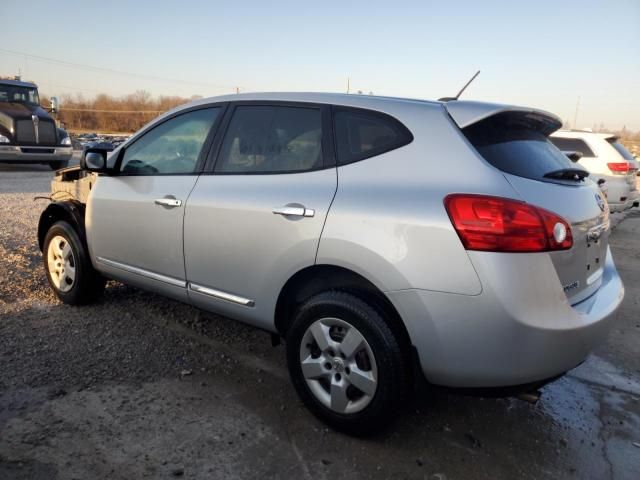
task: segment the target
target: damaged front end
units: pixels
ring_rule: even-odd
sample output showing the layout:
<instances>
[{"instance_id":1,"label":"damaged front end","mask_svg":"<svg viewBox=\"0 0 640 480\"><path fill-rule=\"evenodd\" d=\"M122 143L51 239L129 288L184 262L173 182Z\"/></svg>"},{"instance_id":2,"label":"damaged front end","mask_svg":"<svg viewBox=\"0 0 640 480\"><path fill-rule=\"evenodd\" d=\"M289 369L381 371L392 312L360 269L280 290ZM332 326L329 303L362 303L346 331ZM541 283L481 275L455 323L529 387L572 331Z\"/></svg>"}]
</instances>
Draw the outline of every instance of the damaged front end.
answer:
<instances>
[{"instance_id":1,"label":"damaged front end","mask_svg":"<svg viewBox=\"0 0 640 480\"><path fill-rule=\"evenodd\" d=\"M74 200L83 204L86 204L88 196L97 177L95 173L84 170L79 166L71 166L57 171L51 183L51 191L50 200L55 201Z\"/></svg>"}]
</instances>

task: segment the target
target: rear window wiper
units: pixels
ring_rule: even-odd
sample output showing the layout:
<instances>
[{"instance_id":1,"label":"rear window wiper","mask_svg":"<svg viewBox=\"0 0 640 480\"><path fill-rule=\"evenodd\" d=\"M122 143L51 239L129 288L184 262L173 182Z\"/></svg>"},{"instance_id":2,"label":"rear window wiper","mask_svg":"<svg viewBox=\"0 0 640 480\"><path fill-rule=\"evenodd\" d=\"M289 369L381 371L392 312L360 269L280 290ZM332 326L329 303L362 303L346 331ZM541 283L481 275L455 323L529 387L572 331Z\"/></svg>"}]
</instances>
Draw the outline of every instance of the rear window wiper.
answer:
<instances>
[{"instance_id":1,"label":"rear window wiper","mask_svg":"<svg viewBox=\"0 0 640 480\"><path fill-rule=\"evenodd\" d=\"M581 181L590 174L588 171L580 168L567 168L563 169L555 170L545 174L544 178L560 179L565 180Z\"/></svg>"}]
</instances>

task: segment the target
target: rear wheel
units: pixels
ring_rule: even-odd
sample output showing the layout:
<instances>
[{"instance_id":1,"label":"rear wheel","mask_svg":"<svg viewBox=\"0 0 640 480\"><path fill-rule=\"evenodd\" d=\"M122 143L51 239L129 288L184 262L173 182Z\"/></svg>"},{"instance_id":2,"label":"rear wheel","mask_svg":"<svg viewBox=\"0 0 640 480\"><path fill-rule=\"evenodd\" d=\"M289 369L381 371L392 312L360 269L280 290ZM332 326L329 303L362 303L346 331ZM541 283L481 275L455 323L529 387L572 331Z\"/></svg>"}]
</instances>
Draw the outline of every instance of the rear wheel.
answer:
<instances>
[{"instance_id":1,"label":"rear wheel","mask_svg":"<svg viewBox=\"0 0 640 480\"><path fill-rule=\"evenodd\" d=\"M75 305L91 303L97 299L104 289L105 281L93 267L86 248L73 227L65 221L58 221L52 225L45 236L43 252L45 271L50 285L56 295L62 302Z\"/></svg>"},{"instance_id":2,"label":"rear wheel","mask_svg":"<svg viewBox=\"0 0 640 480\"><path fill-rule=\"evenodd\" d=\"M64 168L68 166L69 162L68 160L66 161L57 161L49 162L49 165L51 169L55 171L56 170Z\"/></svg>"},{"instance_id":3,"label":"rear wheel","mask_svg":"<svg viewBox=\"0 0 640 480\"><path fill-rule=\"evenodd\" d=\"M372 305L350 293L338 291L329 291L317 295L304 302L298 310L286 338L288 367L295 388L306 405L314 414L334 428L352 434L363 434L383 428L394 418L406 399L409 382L409 365L401 347L401 339Z\"/></svg>"}]
</instances>

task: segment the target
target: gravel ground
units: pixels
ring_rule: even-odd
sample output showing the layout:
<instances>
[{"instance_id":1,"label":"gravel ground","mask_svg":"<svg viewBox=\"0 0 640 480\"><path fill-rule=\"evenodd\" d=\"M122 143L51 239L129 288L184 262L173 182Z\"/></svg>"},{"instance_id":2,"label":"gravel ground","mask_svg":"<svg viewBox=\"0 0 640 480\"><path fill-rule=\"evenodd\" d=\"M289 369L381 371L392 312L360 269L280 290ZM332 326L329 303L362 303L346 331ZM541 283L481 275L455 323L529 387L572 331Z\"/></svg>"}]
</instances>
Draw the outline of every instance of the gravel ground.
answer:
<instances>
[{"instance_id":1,"label":"gravel ground","mask_svg":"<svg viewBox=\"0 0 640 480\"><path fill-rule=\"evenodd\" d=\"M36 239L37 220L47 201L33 201L33 196L45 194L52 176L47 167L0 166L0 258L4 258L0 284L0 479L241 478L346 478L442 479L549 478L635 479L640 469L640 323L638 316L640 285L640 215L636 212L618 217L611 243L627 292L617 326L607 341L585 364L543 389L543 398L534 406L512 399L483 399L457 396L441 391L421 392L392 430L367 439L354 439L328 430L301 406L287 378L283 347L271 348L268 335L227 319L114 282L109 284L104 299L95 305L75 308L60 304L47 287Z\"/></svg>"}]
</instances>

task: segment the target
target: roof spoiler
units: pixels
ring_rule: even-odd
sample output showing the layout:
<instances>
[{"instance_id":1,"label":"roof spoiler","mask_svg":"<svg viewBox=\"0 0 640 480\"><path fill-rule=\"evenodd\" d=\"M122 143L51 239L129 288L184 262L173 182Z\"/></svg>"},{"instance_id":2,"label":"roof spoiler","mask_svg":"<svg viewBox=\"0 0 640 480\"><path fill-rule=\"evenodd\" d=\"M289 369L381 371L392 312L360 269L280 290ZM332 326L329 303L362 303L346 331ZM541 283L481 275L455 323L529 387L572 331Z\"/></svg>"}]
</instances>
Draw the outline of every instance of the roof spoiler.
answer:
<instances>
[{"instance_id":1,"label":"roof spoiler","mask_svg":"<svg viewBox=\"0 0 640 480\"><path fill-rule=\"evenodd\" d=\"M559 117L549 112L537 109L523 107L472 101L459 101L443 103L444 107L457 125L462 129L486 119L495 115L512 113L516 116L520 117L524 117L540 124L539 130L548 135L557 130L562 126L562 122Z\"/></svg>"}]
</instances>

